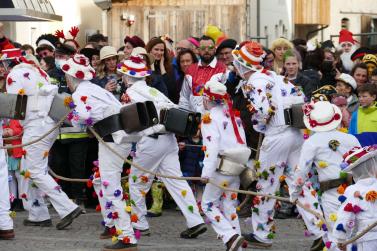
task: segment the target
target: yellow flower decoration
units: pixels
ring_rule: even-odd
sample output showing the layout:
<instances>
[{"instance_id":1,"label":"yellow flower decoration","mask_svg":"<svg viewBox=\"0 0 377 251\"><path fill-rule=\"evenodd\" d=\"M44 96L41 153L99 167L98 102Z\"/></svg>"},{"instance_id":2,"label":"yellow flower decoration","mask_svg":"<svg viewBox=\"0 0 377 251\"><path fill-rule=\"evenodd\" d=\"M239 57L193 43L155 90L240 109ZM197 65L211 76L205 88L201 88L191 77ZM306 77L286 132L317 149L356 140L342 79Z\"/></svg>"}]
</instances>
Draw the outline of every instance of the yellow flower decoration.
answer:
<instances>
[{"instance_id":1,"label":"yellow flower decoration","mask_svg":"<svg viewBox=\"0 0 377 251\"><path fill-rule=\"evenodd\" d=\"M31 177L31 175L29 171L27 169L24 174L24 178L26 179Z\"/></svg>"},{"instance_id":2,"label":"yellow flower decoration","mask_svg":"<svg viewBox=\"0 0 377 251\"><path fill-rule=\"evenodd\" d=\"M208 124L211 123L211 118L209 113L207 113L203 115L202 120L204 124Z\"/></svg>"},{"instance_id":3,"label":"yellow flower decoration","mask_svg":"<svg viewBox=\"0 0 377 251\"><path fill-rule=\"evenodd\" d=\"M116 231L116 235L118 236L122 234L122 230L118 229Z\"/></svg>"},{"instance_id":4,"label":"yellow flower decoration","mask_svg":"<svg viewBox=\"0 0 377 251\"><path fill-rule=\"evenodd\" d=\"M328 167L328 163L325 161L320 161L319 160L318 165L320 168L324 168Z\"/></svg>"},{"instance_id":5,"label":"yellow flower decoration","mask_svg":"<svg viewBox=\"0 0 377 251\"><path fill-rule=\"evenodd\" d=\"M323 224L323 221L321 220L319 220L316 225L317 227L321 228Z\"/></svg>"},{"instance_id":6,"label":"yellow flower decoration","mask_svg":"<svg viewBox=\"0 0 377 251\"><path fill-rule=\"evenodd\" d=\"M186 193L187 195L187 190L181 190L181 194L185 199Z\"/></svg>"},{"instance_id":7,"label":"yellow flower decoration","mask_svg":"<svg viewBox=\"0 0 377 251\"><path fill-rule=\"evenodd\" d=\"M15 211L11 211L10 210L9 215L11 218L15 218L16 216L16 212Z\"/></svg>"},{"instance_id":8,"label":"yellow flower decoration","mask_svg":"<svg viewBox=\"0 0 377 251\"><path fill-rule=\"evenodd\" d=\"M19 95L25 95L25 91L22 87L18 92Z\"/></svg>"},{"instance_id":9,"label":"yellow flower decoration","mask_svg":"<svg viewBox=\"0 0 377 251\"><path fill-rule=\"evenodd\" d=\"M67 107L69 107L69 105L72 101L73 103L73 101L72 97L68 96L70 97L65 97L64 100L64 105Z\"/></svg>"},{"instance_id":10,"label":"yellow flower decoration","mask_svg":"<svg viewBox=\"0 0 377 251\"><path fill-rule=\"evenodd\" d=\"M156 97L158 95L158 91L154 88L150 88L149 92L152 96Z\"/></svg>"},{"instance_id":11,"label":"yellow flower decoration","mask_svg":"<svg viewBox=\"0 0 377 251\"><path fill-rule=\"evenodd\" d=\"M335 213L331 213L329 216L330 221L335 222L336 222L337 218L337 214Z\"/></svg>"},{"instance_id":12,"label":"yellow flower decoration","mask_svg":"<svg viewBox=\"0 0 377 251\"><path fill-rule=\"evenodd\" d=\"M126 212L130 213L132 209L131 206L126 206L125 209Z\"/></svg>"},{"instance_id":13,"label":"yellow flower decoration","mask_svg":"<svg viewBox=\"0 0 377 251\"><path fill-rule=\"evenodd\" d=\"M342 127L337 130L344 133L348 133L348 129L344 127Z\"/></svg>"},{"instance_id":14,"label":"yellow flower decoration","mask_svg":"<svg viewBox=\"0 0 377 251\"><path fill-rule=\"evenodd\" d=\"M365 199L366 197L366 201L375 202L377 198L377 192L373 190L371 191L370 191L366 194Z\"/></svg>"},{"instance_id":15,"label":"yellow flower decoration","mask_svg":"<svg viewBox=\"0 0 377 251\"><path fill-rule=\"evenodd\" d=\"M227 181L223 181L221 184L222 187L228 187L228 185L229 185Z\"/></svg>"},{"instance_id":16,"label":"yellow flower decoration","mask_svg":"<svg viewBox=\"0 0 377 251\"><path fill-rule=\"evenodd\" d=\"M118 241L118 240L117 236L112 236L111 242L112 241L114 243Z\"/></svg>"}]
</instances>

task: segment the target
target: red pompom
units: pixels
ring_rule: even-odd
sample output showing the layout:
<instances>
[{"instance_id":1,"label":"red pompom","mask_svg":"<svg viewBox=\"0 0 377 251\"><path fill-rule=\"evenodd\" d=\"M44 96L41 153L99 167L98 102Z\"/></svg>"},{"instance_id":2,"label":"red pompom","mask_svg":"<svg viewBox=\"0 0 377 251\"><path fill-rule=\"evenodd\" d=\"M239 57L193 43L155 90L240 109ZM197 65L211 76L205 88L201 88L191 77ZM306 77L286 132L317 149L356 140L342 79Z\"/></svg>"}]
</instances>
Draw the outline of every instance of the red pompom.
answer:
<instances>
[{"instance_id":1,"label":"red pompom","mask_svg":"<svg viewBox=\"0 0 377 251\"><path fill-rule=\"evenodd\" d=\"M14 82L10 76L7 80L7 84L10 85Z\"/></svg>"},{"instance_id":2,"label":"red pompom","mask_svg":"<svg viewBox=\"0 0 377 251\"><path fill-rule=\"evenodd\" d=\"M67 71L71 68L70 67L68 64L64 64L62 67L62 70L66 72Z\"/></svg>"},{"instance_id":3,"label":"red pompom","mask_svg":"<svg viewBox=\"0 0 377 251\"><path fill-rule=\"evenodd\" d=\"M83 79L85 75L84 76L84 72L80 71L77 71L75 75L77 77L75 78L82 79Z\"/></svg>"},{"instance_id":4,"label":"red pompom","mask_svg":"<svg viewBox=\"0 0 377 251\"><path fill-rule=\"evenodd\" d=\"M334 116L334 120L339 120L341 117L339 113L336 113Z\"/></svg>"},{"instance_id":5,"label":"red pompom","mask_svg":"<svg viewBox=\"0 0 377 251\"><path fill-rule=\"evenodd\" d=\"M81 96L80 100L85 103L87 99L87 96Z\"/></svg>"}]
</instances>

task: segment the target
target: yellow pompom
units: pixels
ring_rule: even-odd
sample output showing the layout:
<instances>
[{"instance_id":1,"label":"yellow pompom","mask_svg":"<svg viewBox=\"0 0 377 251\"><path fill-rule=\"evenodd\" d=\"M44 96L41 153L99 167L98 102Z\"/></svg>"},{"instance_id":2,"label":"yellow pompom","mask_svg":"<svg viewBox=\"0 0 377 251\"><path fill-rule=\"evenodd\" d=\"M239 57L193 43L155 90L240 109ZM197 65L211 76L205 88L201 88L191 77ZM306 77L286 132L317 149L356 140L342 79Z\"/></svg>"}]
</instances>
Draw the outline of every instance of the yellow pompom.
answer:
<instances>
[{"instance_id":1,"label":"yellow pompom","mask_svg":"<svg viewBox=\"0 0 377 251\"><path fill-rule=\"evenodd\" d=\"M182 196L185 197L187 193L187 190L182 190L181 193Z\"/></svg>"},{"instance_id":2,"label":"yellow pompom","mask_svg":"<svg viewBox=\"0 0 377 251\"><path fill-rule=\"evenodd\" d=\"M132 209L132 207L130 206L126 206L125 209L126 212L130 213Z\"/></svg>"},{"instance_id":3,"label":"yellow pompom","mask_svg":"<svg viewBox=\"0 0 377 251\"><path fill-rule=\"evenodd\" d=\"M328 163L325 161L319 161L318 164L320 168L324 168L328 167Z\"/></svg>"},{"instance_id":4,"label":"yellow pompom","mask_svg":"<svg viewBox=\"0 0 377 251\"><path fill-rule=\"evenodd\" d=\"M117 242L118 240L119 239L115 236L113 236L112 239L111 239L113 243Z\"/></svg>"},{"instance_id":5,"label":"yellow pompom","mask_svg":"<svg viewBox=\"0 0 377 251\"><path fill-rule=\"evenodd\" d=\"M329 216L330 221L331 221L335 222L337 219L337 214L335 213L331 213Z\"/></svg>"}]
</instances>

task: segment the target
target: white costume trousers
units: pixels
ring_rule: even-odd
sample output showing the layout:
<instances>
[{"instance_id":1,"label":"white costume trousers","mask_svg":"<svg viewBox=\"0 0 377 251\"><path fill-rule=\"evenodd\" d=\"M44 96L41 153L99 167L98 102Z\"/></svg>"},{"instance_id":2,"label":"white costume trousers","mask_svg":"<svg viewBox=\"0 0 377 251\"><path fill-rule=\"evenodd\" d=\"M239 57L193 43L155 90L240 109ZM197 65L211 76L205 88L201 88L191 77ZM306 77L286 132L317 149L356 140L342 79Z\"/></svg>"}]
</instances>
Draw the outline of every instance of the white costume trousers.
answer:
<instances>
[{"instance_id":1,"label":"white costume trousers","mask_svg":"<svg viewBox=\"0 0 377 251\"><path fill-rule=\"evenodd\" d=\"M260 168L256 171L262 174L259 179L257 184L257 188L260 193L269 194L274 194L279 188L280 184L279 179L284 174L286 178L285 180L289 188L293 182L292 177L293 177L294 169L298 163L300 154L301 147L303 143L303 137L298 129L291 128L286 128L280 133L272 135L266 135L261 146L260 157ZM252 217L253 232L258 240L267 243L272 243L272 231L274 211L274 207L276 200L272 199L262 199L259 204L254 206ZM308 229L316 239L324 235L324 232L315 225L316 217L299 207L297 207ZM311 194L312 188L310 189L306 186L303 187L305 197L300 195L299 200L303 204L311 205L312 210L314 204L318 205L318 197Z\"/></svg>"},{"instance_id":2,"label":"white costume trousers","mask_svg":"<svg viewBox=\"0 0 377 251\"><path fill-rule=\"evenodd\" d=\"M130 243L136 243L137 241L134 234L129 214L125 211L126 203L123 199L123 190L121 184L121 176L123 169L124 160L120 158L110 151L106 146L99 142L99 160L100 181L102 193L98 192L98 181L93 183L99 196L102 214L105 220L105 224L110 227L115 226L118 231L121 230L121 232L118 236L119 241L126 237L130 238ZM110 147L126 158L131 150L131 145L129 144L120 145L113 143L107 143ZM104 196L101 198L100 194Z\"/></svg>"},{"instance_id":3,"label":"white costume trousers","mask_svg":"<svg viewBox=\"0 0 377 251\"><path fill-rule=\"evenodd\" d=\"M22 177L19 170L14 170L16 171L9 171L8 170L10 179L9 186L9 190L10 194L14 196L15 200L16 199L20 198L21 191L21 181Z\"/></svg>"},{"instance_id":4,"label":"white costume trousers","mask_svg":"<svg viewBox=\"0 0 377 251\"><path fill-rule=\"evenodd\" d=\"M353 245L356 245L357 249L353 249L359 251L372 251L377 250L377 240L372 240L368 241L365 241L353 243ZM353 251L352 248L352 244L349 244L347 247L347 251Z\"/></svg>"},{"instance_id":5,"label":"white costume trousers","mask_svg":"<svg viewBox=\"0 0 377 251\"><path fill-rule=\"evenodd\" d=\"M167 134L161 135L156 139L149 137L144 137L137 143L136 157L132 160L139 165L151 171L173 176L183 176L180 167L178 155L178 146L174 134ZM186 219L188 229L204 222L200 215L198 207L192 191L186 180L182 180L168 179L159 177L178 206ZM149 225L146 218L147 210L145 202L145 195L149 190L153 181L154 176L148 173L143 172L132 166L129 178L130 190L130 197L136 203L132 208L133 213L137 214L139 221L132 224L136 229L143 230L149 229Z\"/></svg>"},{"instance_id":6,"label":"white costume trousers","mask_svg":"<svg viewBox=\"0 0 377 251\"><path fill-rule=\"evenodd\" d=\"M337 192L337 188L334 188L324 192L323 193L321 197L321 204L323 211L324 217L329 225L331 225L327 228L329 229L323 237L324 242L330 241L336 244L337 240L332 234L332 230L335 226L333 221L330 220L330 214L334 214L336 215L341 205L340 201L338 199L340 194ZM337 247L329 249L332 251L340 251Z\"/></svg>"},{"instance_id":7,"label":"white costume trousers","mask_svg":"<svg viewBox=\"0 0 377 251\"><path fill-rule=\"evenodd\" d=\"M52 177L48 173L48 158L47 154L56 138L58 134L57 129L45 138L33 144L23 148L26 152L21 161L21 169L30 173L30 178L22 177L22 192L26 194L26 198L23 198L23 202L25 209L29 211L29 220L34 221L41 221L50 219L49 212L44 200L44 196L47 195L60 218L63 218L77 208L77 205L72 202ZM50 123L42 121L33 126L24 127L24 134L22 140L25 143L36 139L49 130L54 126L53 122Z\"/></svg>"},{"instance_id":8,"label":"white costume trousers","mask_svg":"<svg viewBox=\"0 0 377 251\"><path fill-rule=\"evenodd\" d=\"M10 216L9 214L10 206L10 197L8 183L8 169L7 164L5 158L5 150L1 149L0 150L0 188L1 186L0 193L0 230L8 230L13 229L13 221Z\"/></svg>"},{"instance_id":9,"label":"white costume trousers","mask_svg":"<svg viewBox=\"0 0 377 251\"><path fill-rule=\"evenodd\" d=\"M239 220L236 212L236 208L238 204L237 198L237 194L227 191L225 191L211 184L207 184L204 191L202 199L202 209L203 211L211 222L212 226L218 235L222 240L225 244L236 234L241 235ZM234 189L239 189L240 184L240 180L238 176L226 176L221 174L215 171L210 178L210 180L218 184L222 184L226 183L227 187Z\"/></svg>"}]
</instances>

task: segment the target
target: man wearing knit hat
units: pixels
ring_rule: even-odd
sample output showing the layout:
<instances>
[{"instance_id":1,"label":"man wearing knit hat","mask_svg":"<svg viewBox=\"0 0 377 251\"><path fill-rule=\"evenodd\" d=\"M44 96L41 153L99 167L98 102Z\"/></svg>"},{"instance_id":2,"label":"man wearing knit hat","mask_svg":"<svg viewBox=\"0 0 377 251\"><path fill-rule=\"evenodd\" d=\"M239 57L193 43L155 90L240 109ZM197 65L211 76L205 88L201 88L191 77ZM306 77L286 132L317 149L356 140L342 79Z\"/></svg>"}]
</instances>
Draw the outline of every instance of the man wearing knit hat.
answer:
<instances>
[{"instance_id":1,"label":"man wearing knit hat","mask_svg":"<svg viewBox=\"0 0 377 251\"><path fill-rule=\"evenodd\" d=\"M124 58L125 60L129 58L131 55L133 49L139 47L145 48L145 44L143 40L139 37L135 35L131 37L130 36L126 36L124 39L124 42L125 44L123 52L124 52Z\"/></svg>"},{"instance_id":2,"label":"man wearing knit hat","mask_svg":"<svg viewBox=\"0 0 377 251\"><path fill-rule=\"evenodd\" d=\"M353 38L353 33L345 29L342 29L339 33L339 46L342 51L341 58L344 67L347 72L351 71L354 64L352 60L351 61L351 56L354 52L357 49L356 44L357 41Z\"/></svg>"},{"instance_id":3,"label":"man wearing knit hat","mask_svg":"<svg viewBox=\"0 0 377 251\"><path fill-rule=\"evenodd\" d=\"M219 61L221 61L226 65L228 66L232 64L233 60L232 52L235 48L237 45L237 41L233 39L224 39L217 48L216 51L216 55Z\"/></svg>"},{"instance_id":4,"label":"man wearing knit hat","mask_svg":"<svg viewBox=\"0 0 377 251\"><path fill-rule=\"evenodd\" d=\"M242 87L243 91L249 101L248 108L252 115L252 121L255 130L265 135L260 150L260 158L256 166L257 170L258 182L256 187L259 192L266 194L274 194L280 186L281 182L286 181L289 187L292 181L291 177L293 170L297 163L298 156L304 139L299 129L286 125L285 120L284 109L288 109L294 104L304 103L304 96L299 89L289 82L285 82L282 76L279 76L272 72L264 70L261 64L264 54L262 47L259 43L252 42L246 44L237 51L232 52L238 60L235 60L235 68L239 64L253 68L251 75L248 80ZM271 247L274 236L275 229L273 222L275 200L258 197L252 209L252 218L253 234L244 235L245 239L254 246L266 248ZM316 239L322 236L323 232L317 228L311 223L316 217L299 208L298 209L309 231L313 234ZM300 197L300 202L312 205L319 202L315 194L310 197ZM304 187L308 194L315 190L309 185Z\"/></svg>"}]
</instances>

